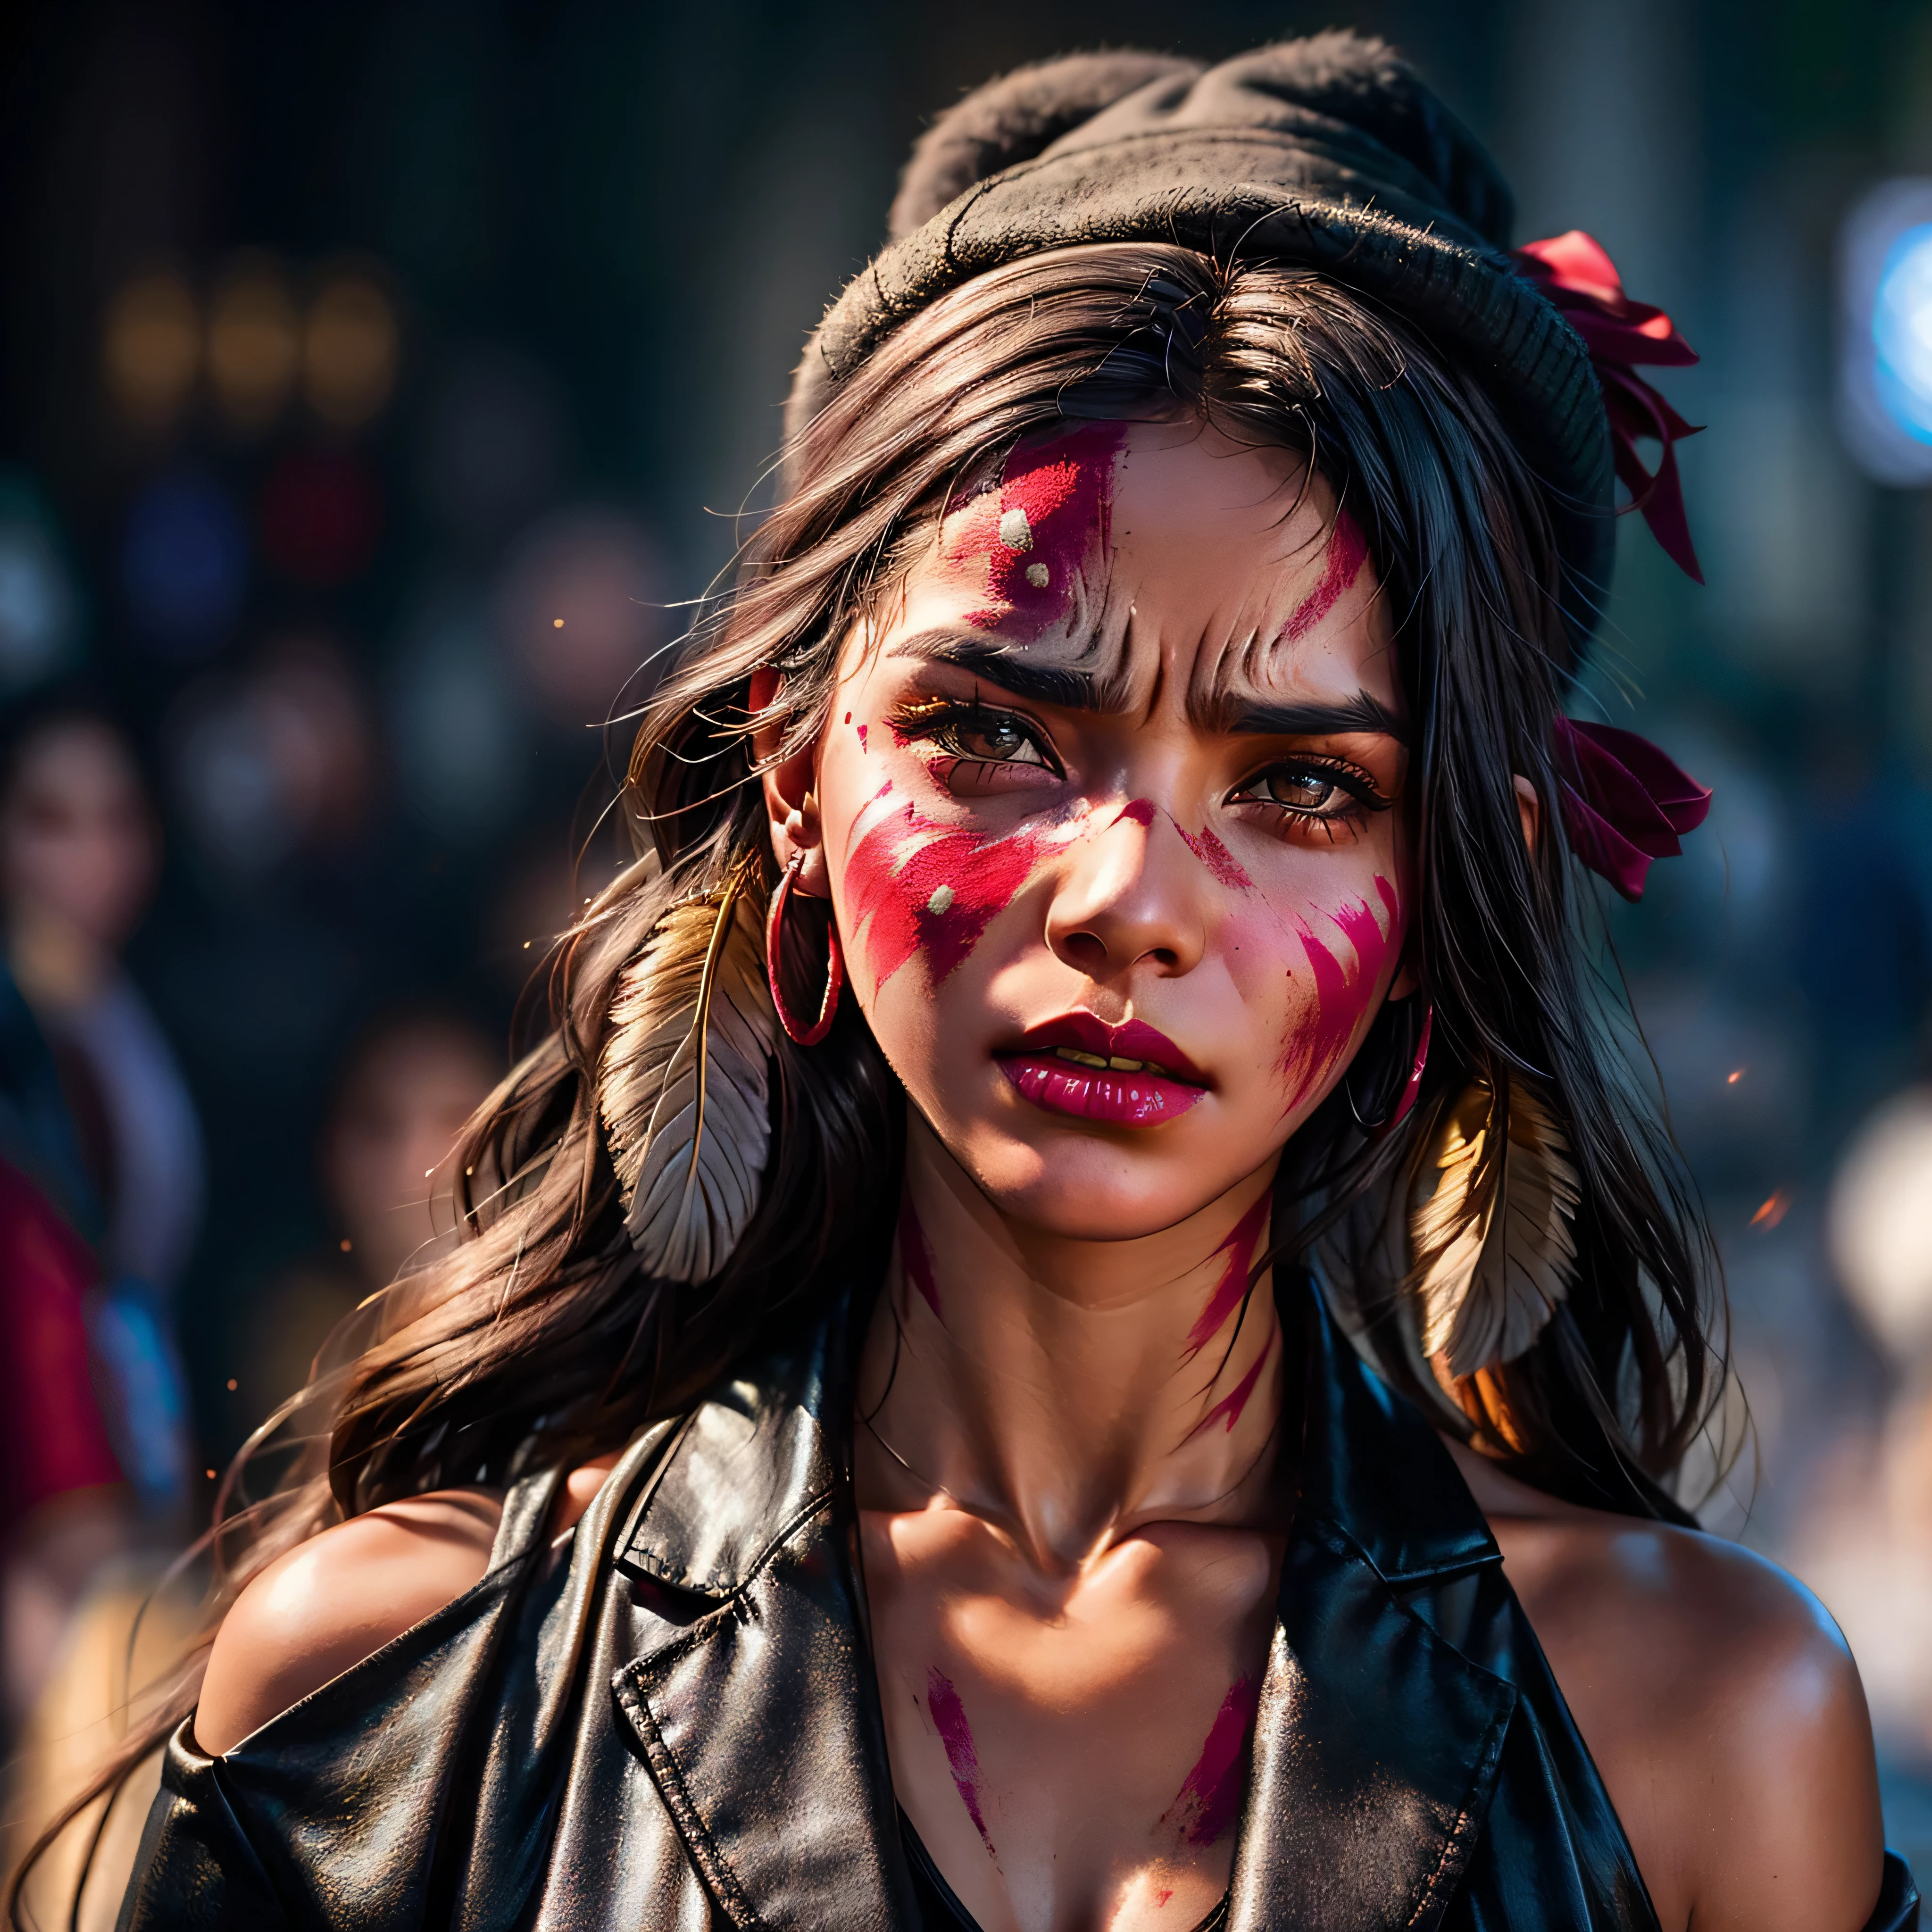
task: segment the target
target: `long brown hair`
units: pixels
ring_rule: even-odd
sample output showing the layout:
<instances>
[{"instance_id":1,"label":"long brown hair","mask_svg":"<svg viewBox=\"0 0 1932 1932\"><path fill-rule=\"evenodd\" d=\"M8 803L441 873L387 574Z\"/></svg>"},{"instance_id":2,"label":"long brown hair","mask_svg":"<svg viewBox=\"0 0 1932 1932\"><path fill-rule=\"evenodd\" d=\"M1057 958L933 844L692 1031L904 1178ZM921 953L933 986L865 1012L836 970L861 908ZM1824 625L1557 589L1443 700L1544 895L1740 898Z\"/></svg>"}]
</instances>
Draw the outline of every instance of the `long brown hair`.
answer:
<instances>
[{"instance_id":1,"label":"long brown hair","mask_svg":"<svg viewBox=\"0 0 1932 1932\"><path fill-rule=\"evenodd\" d=\"M1666 1488L1718 1390L1706 1237L1667 1137L1629 1094L1578 933L1588 906L1549 811L1526 852L1511 774L1556 798L1550 738L1570 658L1546 501L1474 380L1399 320L1316 272L1124 243L1044 254L971 280L908 322L848 379L787 455L790 487L640 716L623 798L644 854L558 944L548 971L549 1030L470 1124L462 1144L461 1241L446 1258L395 1286L225 1478L210 1543L216 1584L199 1658L233 1597L273 1556L336 1520L440 1485L496 1480L621 1442L648 1418L678 1411L737 1354L884 1258L896 1203L904 1099L854 1001L816 1048L778 1042L772 1156L754 1220L720 1276L696 1288L646 1279L629 1246L599 1112L598 1082L616 982L670 907L750 865L776 883L753 734L786 754L810 744L827 718L840 644L926 538L952 492L1017 438L1068 418L1198 416L1238 440L1293 449L1325 476L1364 531L1392 612L1413 716L1420 964L1436 1029L1423 1103L1398 1132L1369 1143L1332 1097L1292 1143L1284 1171L1309 1211L1282 1230L1284 1246L1354 1240L1348 1210L1402 1166L1436 1112L1474 1077L1506 1089L1511 1070L1534 1080L1576 1156L1577 1283L1535 1346L1462 1396L1469 1431L1534 1483L1605 1508L1682 1518ZM1363 1252L1359 1312L1398 1379L1415 1380L1396 1341L1397 1293L1373 1288ZM192 1658L179 1684L119 1756L130 1764L192 1707L200 1667ZM769 704L752 710L754 674L782 674ZM281 1446L267 1493L255 1472Z\"/></svg>"}]
</instances>

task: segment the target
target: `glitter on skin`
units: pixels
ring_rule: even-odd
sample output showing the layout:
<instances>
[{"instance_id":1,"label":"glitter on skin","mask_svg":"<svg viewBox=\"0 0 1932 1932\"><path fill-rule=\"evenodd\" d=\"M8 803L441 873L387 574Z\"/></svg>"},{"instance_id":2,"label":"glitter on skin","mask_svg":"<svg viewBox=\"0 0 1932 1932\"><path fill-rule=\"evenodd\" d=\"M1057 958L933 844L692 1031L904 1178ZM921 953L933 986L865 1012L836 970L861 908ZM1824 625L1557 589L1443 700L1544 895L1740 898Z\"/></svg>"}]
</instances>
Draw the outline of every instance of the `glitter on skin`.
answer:
<instances>
[{"instance_id":1,"label":"glitter on skin","mask_svg":"<svg viewBox=\"0 0 1932 1932\"><path fill-rule=\"evenodd\" d=\"M1338 512L1325 554L1324 572L1316 587L1293 612L1281 636L1290 642L1303 637L1328 614L1355 580L1367 556L1366 544L1358 526L1344 509Z\"/></svg>"},{"instance_id":2,"label":"glitter on skin","mask_svg":"<svg viewBox=\"0 0 1932 1932\"><path fill-rule=\"evenodd\" d=\"M1174 1828L1185 1843L1202 1846L1215 1842L1232 1826L1238 1814L1244 1782L1244 1762L1259 1700L1259 1683L1243 1676L1230 1688L1210 1729L1202 1752L1161 1822Z\"/></svg>"},{"instance_id":3,"label":"glitter on skin","mask_svg":"<svg viewBox=\"0 0 1932 1932\"><path fill-rule=\"evenodd\" d=\"M953 1780L974 1824L990 1853L994 1850L984 1820L980 1801L982 1775L971 1732L960 1697L952 1682L934 1666L928 1671L928 1706L946 1755Z\"/></svg>"},{"instance_id":4,"label":"glitter on skin","mask_svg":"<svg viewBox=\"0 0 1932 1932\"><path fill-rule=\"evenodd\" d=\"M1271 1204L1270 1193L1265 1190L1215 1252L1228 1256L1221 1276L1188 1336L1185 1359L1191 1360L1223 1326L1247 1293L1252 1258Z\"/></svg>"},{"instance_id":5,"label":"glitter on skin","mask_svg":"<svg viewBox=\"0 0 1932 1932\"><path fill-rule=\"evenodd\" d=\"M908 1192L902 1197L897 1232L902 1271L904 1277L922 1296L936 1318L944 1322L943 1310L929 1251Z\"/></svg>"}]
</instances>

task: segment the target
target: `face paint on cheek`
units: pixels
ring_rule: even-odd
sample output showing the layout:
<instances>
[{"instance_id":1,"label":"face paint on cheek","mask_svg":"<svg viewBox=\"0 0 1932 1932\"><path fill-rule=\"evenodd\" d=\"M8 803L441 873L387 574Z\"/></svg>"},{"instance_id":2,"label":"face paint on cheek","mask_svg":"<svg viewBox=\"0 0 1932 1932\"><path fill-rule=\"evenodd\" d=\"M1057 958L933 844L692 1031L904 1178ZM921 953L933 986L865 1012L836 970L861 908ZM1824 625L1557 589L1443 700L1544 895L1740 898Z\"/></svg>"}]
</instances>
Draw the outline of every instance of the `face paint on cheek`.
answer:
<instances>
[{"instance_id":1,"label":"face paint on cheek","mask_svg":"<svg viewBox=\"0 0 1932 1932\"><path fill-rule=\"evenodd\" d=\"M1217 882L1229 890L1245 892L1252 890L1252 880L1210 827L1204 827L1199 835L1192 835L1177 823L1177 830L1187 845Z\"/></svg>"},{"instance_id":2,"label":"face paint on cheek","mask_svg":"<svg viewBox=\"0 0 1932 1932\"><path fill-rule=\"evenodd\" d=\"M1126 425L1094 424L1013 450L1006 460L998 489L987 489L947 520L942 535L941 555L947 569L984 586L987 602L968 613L968 621L976 627L1030 638L1067 620L1079 583L1096 571L1110 548L1110 513L1115 462L1126 434Z\"/></svg>"},{"instance_id":3,"label":"face paint on cheek","mask_svg":"<svg viewBox=\"0 0 1932 1932\"><path fill-rule=\"evenodd\" d=\"M1161 1822L1175 1829L1184 1843L1199 1846L1214 1843L1233 1823L1238 1814L1244 1783L1245 1760L1259 1701L1260 1684L1244 1676L1230 1688L1211 1726L1201 1754Z\"/></svg>"},{"instance_id":4,"label":"face paint on cheek","mask_svg":"<svg viewBox=\"0 0 1932 1932\"><path fill-rule=\"evenodd\" d=\"M844 882L854 932L860 935L876 988L881 987L916 953L925 958L932 986L939 986L968 956L997 913L1012 901L1044 856L1078 835L1080 821L1016 832L1000 840L984 841L972 832L940 826L909 804L873 814L891 789L890 783L861 815L847 860Z\"/></svg>"},{"instance_id":5,"label":"face paint on cheek","mask_svg":"<svg viewBox=\"0 0 1932 1932\"><path fill-rule=\"evenodd\" d=\"M935 1666L929 1670L927 1690L928 1709L943 1746L956 1786L975 1826L990 1853L994 1850L982 1812L981 1798L983 1781L970 1730L962 1701L953 1684Z\"/></svg>"},{"instance_id":6,"label":"face paint on cheek","mask_svg":"<svg viewBox=\"0 0 1932 1932\"><path fill-rule=\"evenodd\" d=\"M1367 556L1366 542L1357 526L1345 510L1339 512L1324 554L1323 573L1314 590L1295 608L1282 632L1283 638L1291 641L1302 637L1328 614L1355 580Z\"/></svg>"},{"instance_id":7,"label":"face paint on cheek","mask_svg":"<svg viewBox=\"0 0 1932 1932\"><path fill-rule=\"evenodd\" d=\"M1300 935L1312 982L1312 1011L1294 1021L1286 1062L1291 1085L1288 1112L1294 1111L1332 1070L1349 1048L1392 951L1400 947L1401 930L1399 902L1392 886L1378 875L1375 884L1390 918L1386 935L1366 900L1340 909L1330 916L1349 944L1351 957L1346 964L1302 922Z\"/></svg>"},{"instance_id":8,"label":"face paint on cheek","mask_svg":"<svg viewBox=\"0 0 1932 1932\"><path fill-rule=\"evenodd\" d=\"M1227 1257L1221 1276L1188 1336L1185 1360L1191 1360L1223 1326L1247 1294L1250 1274L1254 1253L1271 1205L1270 1193L1264 1191L1215 1252Z\"/></svg>"}]
</instances>

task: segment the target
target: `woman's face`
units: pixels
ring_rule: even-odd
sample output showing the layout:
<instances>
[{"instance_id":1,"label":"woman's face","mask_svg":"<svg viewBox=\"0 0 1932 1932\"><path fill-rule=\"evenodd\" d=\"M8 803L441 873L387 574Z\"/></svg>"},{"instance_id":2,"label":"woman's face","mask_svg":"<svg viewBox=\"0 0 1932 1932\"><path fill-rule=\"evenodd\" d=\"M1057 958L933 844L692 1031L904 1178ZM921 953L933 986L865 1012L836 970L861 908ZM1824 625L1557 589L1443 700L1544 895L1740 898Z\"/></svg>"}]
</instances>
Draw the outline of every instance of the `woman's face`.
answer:
<instances>
[{"instance_id":1,"label":"woman's face","mask_svg":"<svg viewBox=\"0 0 1932 1932\"><path fill-rule=\"evenodd\" d=\"M1018 1220L1061 1235L1124 1239L1174 1225L1268 1162L1337 1081L1400 970L1410 909L1402 703L1388 616L1356 526L1286 453L1245 448L1194 424L1082 425L1019 446L995 484L956 507L871 628L848 640L800 829L818 832L854 995L921 1115L991 1200Z\"/></svg>"}]
</instances>

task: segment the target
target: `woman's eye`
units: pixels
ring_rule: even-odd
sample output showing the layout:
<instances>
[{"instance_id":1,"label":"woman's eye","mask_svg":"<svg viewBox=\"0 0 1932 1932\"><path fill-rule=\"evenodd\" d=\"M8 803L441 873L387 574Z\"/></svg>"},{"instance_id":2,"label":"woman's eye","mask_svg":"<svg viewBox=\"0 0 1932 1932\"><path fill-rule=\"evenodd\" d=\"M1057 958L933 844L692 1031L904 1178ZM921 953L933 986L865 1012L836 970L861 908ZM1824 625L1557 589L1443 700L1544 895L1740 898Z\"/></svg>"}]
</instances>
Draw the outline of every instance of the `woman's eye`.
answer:
<instances>
[{"instance_id":1,"label":"woman's eye","mask_svg":"<svg viewBox=\"0 0 1932 1932\"><path fill-rule=\"evenodd\" d=\"M994 716L955 722L941 734L948 748L964 758L987 761L1044 764L1046 761L1032 736L1016 720L1010 717Z\"/></svg>"},{"instance_id":2,"label":"woman's eye","mask_svg":"<svg viewBox=\"0 0 1932 1932\"><path fill-rule=\"evenodd\" d=\"M1357 808L1360 802L1354 793L1330 774L1316 768L1283 766L1260 776L1243 788L1243 796L1279 805L1304 817L1344 817Z\"/></svg>"}]
</instances>

